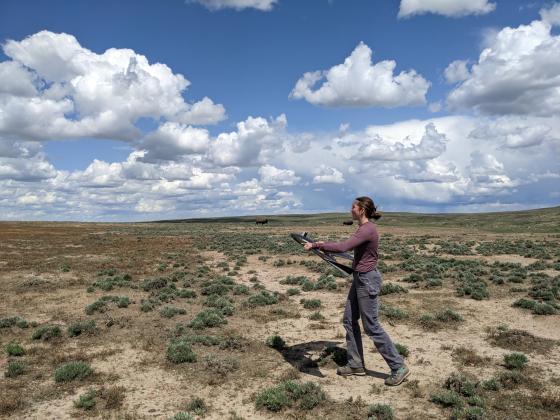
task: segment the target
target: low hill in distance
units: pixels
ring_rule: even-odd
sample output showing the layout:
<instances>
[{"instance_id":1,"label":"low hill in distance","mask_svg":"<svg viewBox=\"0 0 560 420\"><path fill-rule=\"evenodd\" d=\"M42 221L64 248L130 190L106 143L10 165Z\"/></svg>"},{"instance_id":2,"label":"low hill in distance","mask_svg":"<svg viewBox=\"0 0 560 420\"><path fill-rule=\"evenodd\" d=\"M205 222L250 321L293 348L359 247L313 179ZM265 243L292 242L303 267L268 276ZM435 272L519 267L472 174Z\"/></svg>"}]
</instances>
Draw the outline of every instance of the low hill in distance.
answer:
<instances>
[{"instance_id":1,"label":"low hill in distance","mask_svg":"<svg viewBox=\"0 0 560 420\"><path fill-rule=\"evenodd\" d=\"M434 214L428 214L397 212L384 212L382 217L377 224L395 227L454 228L470 229L489 232L502 233L560 233L560 206L533 210L505 212L459 214L446 213ZM257 217L268 218L268 225L301 225L340 224L344 221L349 219L349 213L321 213L316 214L265 215L209 218L183 219L155 221L151 223L255 223Z\"/></svg>"}]
</instances>

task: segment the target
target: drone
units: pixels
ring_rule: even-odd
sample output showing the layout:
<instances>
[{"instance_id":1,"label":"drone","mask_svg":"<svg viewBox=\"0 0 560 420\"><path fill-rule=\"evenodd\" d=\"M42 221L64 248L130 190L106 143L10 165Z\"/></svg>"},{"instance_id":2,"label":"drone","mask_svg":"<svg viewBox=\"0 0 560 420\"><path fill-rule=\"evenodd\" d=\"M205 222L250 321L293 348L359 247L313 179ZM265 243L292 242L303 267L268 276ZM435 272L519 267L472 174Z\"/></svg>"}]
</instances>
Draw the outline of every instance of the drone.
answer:
<instances>
[{"instance_id":1,"label":"drone","mask_svg":"<svg viewBox=\"0 0 560 420\"><path fill-rule=\"evenodd\" d=\"M332 253L321 250L317 248L312 248L311 250L314 254L318 256L330 265L340 271L344 276L348 276L353 274L354 270L350 267L346 265L339 263L335 258L341 258L349 260L353 262L354 258L352 254L344 252L345 253ZM309 236L307 232L304 232L300 234L294 233L289 235L297 242L303 245L306 243L312 243L317 242Z\"/></svg>"}]
</instances>

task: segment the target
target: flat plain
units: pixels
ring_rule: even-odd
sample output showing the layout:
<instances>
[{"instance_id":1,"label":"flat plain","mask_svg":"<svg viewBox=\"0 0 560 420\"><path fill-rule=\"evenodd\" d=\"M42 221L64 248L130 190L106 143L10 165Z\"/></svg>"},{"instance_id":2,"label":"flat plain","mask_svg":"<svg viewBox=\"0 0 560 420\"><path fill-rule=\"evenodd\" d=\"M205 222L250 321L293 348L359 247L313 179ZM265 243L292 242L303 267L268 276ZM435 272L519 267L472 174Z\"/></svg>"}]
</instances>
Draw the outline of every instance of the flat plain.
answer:
<instances>
[{"instance_id":1,"label":"flat plain","mask_svg":"<svg viewBox=\"0 0 560 420\"><path fill-rule=\"evenodd\" d=\"M306 231L320 240L341 240L351 235L357 226L343 226L347 214L271 216L265 225L256 225L254 217L115 224L95 223L0 222L0 372L0 416L14 418L166 418L251 419L256 418L401 419L447 418L484 419L560 418L560 208L519 212L459 215L428 215L388 213L377 223L381 235L379 268L384 277L379 318L413 371L409 379L399 387L387 387L382 383L389 370L367 336L363 336L367 376L344 378L336 375L336 368L345 362L345 334L341 320L349 282L293 241L288 234Z\"/></svg>"}]
</instances>

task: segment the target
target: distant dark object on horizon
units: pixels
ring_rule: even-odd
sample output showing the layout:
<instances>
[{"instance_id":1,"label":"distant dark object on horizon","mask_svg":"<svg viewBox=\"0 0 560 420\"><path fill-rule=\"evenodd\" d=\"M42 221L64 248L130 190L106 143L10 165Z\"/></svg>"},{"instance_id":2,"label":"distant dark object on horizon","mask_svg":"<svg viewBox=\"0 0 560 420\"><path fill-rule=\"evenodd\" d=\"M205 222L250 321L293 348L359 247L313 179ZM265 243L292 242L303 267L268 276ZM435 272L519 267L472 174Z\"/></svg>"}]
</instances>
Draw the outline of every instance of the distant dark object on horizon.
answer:
<instances>
[{"instance_id":1,"label":"distant dark object on horizon","mask_svg":"<svg viewBox=\"0 0 560 420\"><path fill-rule=\"evenodd\" d=\"M268 219L266 218L257 218L256 221L257 226L258 224L262 224L263 225L268 223Z\"/></svg>"},{"instance_id":2,"label":"distant dark object on horizon","mask_svg":"<svg viewBox=\"0 0 560 420\"><path fill-rule=\"evenodd\" d=\"M353 225L353 220L346 220L348 221L344 221L343 224L344 225L350 226Z\"/></svg>"}]
</instances>

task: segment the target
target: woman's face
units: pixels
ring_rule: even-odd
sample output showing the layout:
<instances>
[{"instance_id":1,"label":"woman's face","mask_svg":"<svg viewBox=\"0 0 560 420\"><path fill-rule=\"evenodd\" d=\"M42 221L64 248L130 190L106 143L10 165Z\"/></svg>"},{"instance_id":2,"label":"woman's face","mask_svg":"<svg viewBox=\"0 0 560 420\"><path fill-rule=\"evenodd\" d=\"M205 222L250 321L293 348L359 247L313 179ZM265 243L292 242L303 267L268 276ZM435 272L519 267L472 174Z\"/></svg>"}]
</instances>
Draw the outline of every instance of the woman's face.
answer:
<instances>
[{"instance_id":1,"label":"woman's face","mask_svg":"<svg viewBox=\"0 0 560 420\"><path fill-rule=\"evenodd\" d=\"M358 204L358 202L356 201L354 202L353 202L351 210L352 219L355 220L360 220L363 211Z\"/></svg>"}]
</instances>

